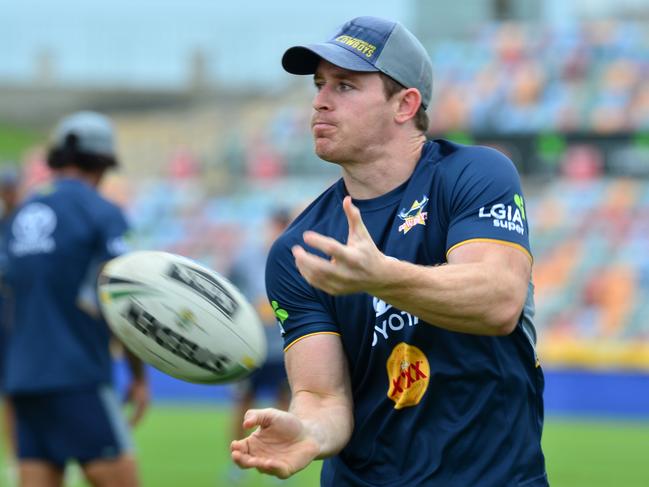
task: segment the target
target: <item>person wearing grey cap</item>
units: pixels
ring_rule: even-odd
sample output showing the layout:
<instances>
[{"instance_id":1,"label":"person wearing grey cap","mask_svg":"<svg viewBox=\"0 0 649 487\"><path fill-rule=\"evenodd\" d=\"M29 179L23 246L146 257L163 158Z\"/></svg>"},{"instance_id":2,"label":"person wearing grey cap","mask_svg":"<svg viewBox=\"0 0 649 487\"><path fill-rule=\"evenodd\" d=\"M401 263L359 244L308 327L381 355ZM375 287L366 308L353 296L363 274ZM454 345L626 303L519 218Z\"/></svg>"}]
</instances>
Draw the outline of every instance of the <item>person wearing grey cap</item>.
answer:
<instances>
[{"instance_id":1,"label":"person wearing grey cap","mask_svg":"<svg viewBox=\"0 0 649 487\"><path fill-rule=\"evenodd\" d=\"M282 59L283 68L292 74L313 75L315 87L311 125L316 155L340 166L343 177L312 202L273 245L266 266L266 288L284 341L286 366L292 393L289 410L250 409L242 426L255 429L251 435L230 445L234 463L285 479L317 459L323 459L321 486L426 486L537 487L549 485L540 441L543 422L543 374L537 359L528 218L519 176L511 160L491 148L460 145L442 139L428 140L426 108L431 107L433 77L430 58L419 41L400 23L374 17L359 17L346 22L327 42L288 48Z\"/></svg>"},{"instance_id":2,"label":"person wearing grey cap","mask_svg":"<svg viewBox=\"0 0 649 487\"><path fill-rule=\"evenodd\" d=\"M127 425L112 385L112 368L109 347L111 335L98 310L95 284L98 271L103 263L125 251L124 237L128 229L126 218L117 206L100 195L97 189L107 170L117 166L113 122L103 114L85 111L65 116L55 128L47 162L53 173L53 180L25 199L11 215L2 244L2 253L7 257L3 276L12 310L5 361L4 386L14 408L16 421L17 453L21 486L57 487L62 485L66 464L73 459L79 463L87 480L94 486L136 487L139 483ZM141 361L129 355L133 379L126 395L134 407L133 425L141 418L147 406L149 395L147 382Z\"/></svg>"}]
</instances>

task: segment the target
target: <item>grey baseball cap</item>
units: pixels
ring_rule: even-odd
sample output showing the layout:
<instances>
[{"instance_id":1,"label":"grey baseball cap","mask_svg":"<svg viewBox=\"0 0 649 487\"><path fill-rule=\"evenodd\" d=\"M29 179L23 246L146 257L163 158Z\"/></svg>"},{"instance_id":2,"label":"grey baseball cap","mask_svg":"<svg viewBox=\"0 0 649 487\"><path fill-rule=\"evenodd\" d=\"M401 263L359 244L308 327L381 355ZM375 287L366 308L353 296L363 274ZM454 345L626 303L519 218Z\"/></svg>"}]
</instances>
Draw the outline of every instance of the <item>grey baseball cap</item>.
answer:
<instances>
[{"instance_id":1,"label":"grey baseball cap","mask_svg":"<svg viewBox=\"0 0 649 487\"><path fill-rule=\"evenodd\" d=\"M424 108L428 107L432 97L432 65L430 57L419 40L400 23L375 17L364 16L355 18L343 24L327 42L290 47L282 57L282 66L288 73L304 75L314 74L321 59L348 70L366 72L382 72L407 88L415 88L420 92Z\"/></svg>"},{"instance_id":2,"label":"grey baseball cap","mask_svg":"<svg viewBox=\"0 0 649 487\"><path fill-rule=\"evenodd\" d=\"M77 146L79 151L85 153L111 157L115 157L115 137L113 124L109 118L101 113L90 111L80 111L64 117L57 125L54 131L53 138L53 144L55 148L60 148L64 147L68 136L73 135L77 137Z\"/></svg>"}]
</instances>

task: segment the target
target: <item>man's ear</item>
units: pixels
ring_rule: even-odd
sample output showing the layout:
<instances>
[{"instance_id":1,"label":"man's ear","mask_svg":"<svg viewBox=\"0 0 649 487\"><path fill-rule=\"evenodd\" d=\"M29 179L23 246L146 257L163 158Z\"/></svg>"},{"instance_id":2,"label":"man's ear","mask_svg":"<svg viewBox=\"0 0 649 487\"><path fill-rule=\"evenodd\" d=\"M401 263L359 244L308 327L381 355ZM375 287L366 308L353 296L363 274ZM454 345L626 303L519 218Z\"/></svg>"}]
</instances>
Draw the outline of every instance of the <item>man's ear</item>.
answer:
<instances>
[{"instance_id":1,"label":"man's ear","mask_svg":"<svg viewBox=\"0 0 649 487\"><path fill-rule=\"evenodd\" d=\"M397 110L395 114L395 121L398 123L404 123L414 118L421 105L421 93L415 88L408 88L396 94L398 101Z\"/></svg>"}]
</instances>

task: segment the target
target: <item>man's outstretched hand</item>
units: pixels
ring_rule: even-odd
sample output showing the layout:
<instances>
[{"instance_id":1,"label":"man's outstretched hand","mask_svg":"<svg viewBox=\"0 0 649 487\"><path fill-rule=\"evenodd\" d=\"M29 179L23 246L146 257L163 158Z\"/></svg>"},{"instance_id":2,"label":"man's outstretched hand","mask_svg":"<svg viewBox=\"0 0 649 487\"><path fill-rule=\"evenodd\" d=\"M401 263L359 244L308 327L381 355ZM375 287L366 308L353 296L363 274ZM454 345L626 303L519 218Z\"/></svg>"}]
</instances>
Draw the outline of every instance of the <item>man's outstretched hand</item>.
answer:
<instances>
[{"instance_id":1,"label":"man's outstretched hand","mask_svg":"<svg viewBox=\"0 0 649 487\"><path fill-rule=\"evenodd\" d=\"M309 436L304 424L298 417L291 413L271 408L250 410L246 413L243 424L246 429L257 427L255 431L245 438L231 442L231 456L234 462L241 468L256 468L259 472L285 479L304 468L319 455L319 447L315 440Z\"/></svg>"},{"instance_id":2,"label":"man's outstretched hand","mask_svg":"<svg viewBox=\"0 0 649 487\"><path fill-rule=\"evenodd\" d=\"M295 245L292 250L298 270L309 284L332 295L342 295L363 291L371 293L377 285L383 282L381 275L381 269L387 258L375 245L362 219L360 211L352 202L351 197L347 196L343 202L343 208L348 221L349 231L346 245L334 239L312 231L306 231L303 237L306 244L321 251L331 258L326 259L307 251L299 245Z\"/></svg>"}]
</instances>

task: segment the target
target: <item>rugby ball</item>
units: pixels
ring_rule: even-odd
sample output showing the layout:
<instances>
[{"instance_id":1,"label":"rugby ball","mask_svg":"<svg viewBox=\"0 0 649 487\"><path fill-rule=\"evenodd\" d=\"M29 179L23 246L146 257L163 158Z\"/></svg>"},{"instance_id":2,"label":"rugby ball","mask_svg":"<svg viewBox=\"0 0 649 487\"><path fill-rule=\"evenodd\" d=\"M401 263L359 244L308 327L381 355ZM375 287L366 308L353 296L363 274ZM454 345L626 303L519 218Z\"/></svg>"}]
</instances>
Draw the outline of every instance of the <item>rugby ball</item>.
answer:
<instances>
[{"instance_id":1,"label":"rugby ball","mask_svg":"<svg viewBox=\"0 0 649 487\"><path fill-rule=\"evenodd\" d=\"M263 326L254 308L234 285L218 273L183 256L160 251L133 251L111 260L102 268L97 283L101 310L112 331L133 353L149 364L174 377L193 383L222 383L233 382L243 378L262 364L266 357L266 342Z\"/></svg>"}]
</instances>

